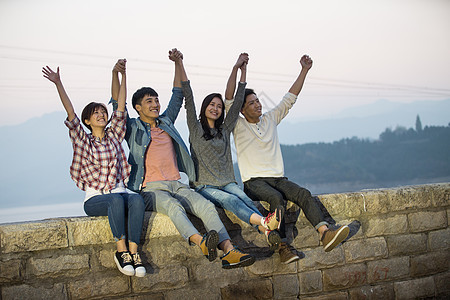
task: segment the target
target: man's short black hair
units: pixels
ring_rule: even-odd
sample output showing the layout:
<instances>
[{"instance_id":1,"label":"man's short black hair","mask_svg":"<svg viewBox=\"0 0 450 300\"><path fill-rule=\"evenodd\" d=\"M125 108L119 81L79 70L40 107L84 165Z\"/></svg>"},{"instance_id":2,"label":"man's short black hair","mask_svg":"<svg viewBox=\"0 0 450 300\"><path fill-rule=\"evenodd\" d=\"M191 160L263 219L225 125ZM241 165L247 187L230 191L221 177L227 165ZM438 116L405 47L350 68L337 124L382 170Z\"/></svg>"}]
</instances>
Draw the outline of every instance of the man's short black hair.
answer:
<instances>
[{"instance_id":1,"label":"man's short black hair","mask_svg":"<svg viewBox=\"0 0 450 300\"><path fill-rule=\"evenodd\" d=\"M136 110L136 105L141 105L141 102L143 98L147 95L151 96L152 97L158 97L158 96L157 92L153 89L149 87L143 87L139 89L133 94L132 101L132 105L135 110Z\"/></svg>"}]
</instances>

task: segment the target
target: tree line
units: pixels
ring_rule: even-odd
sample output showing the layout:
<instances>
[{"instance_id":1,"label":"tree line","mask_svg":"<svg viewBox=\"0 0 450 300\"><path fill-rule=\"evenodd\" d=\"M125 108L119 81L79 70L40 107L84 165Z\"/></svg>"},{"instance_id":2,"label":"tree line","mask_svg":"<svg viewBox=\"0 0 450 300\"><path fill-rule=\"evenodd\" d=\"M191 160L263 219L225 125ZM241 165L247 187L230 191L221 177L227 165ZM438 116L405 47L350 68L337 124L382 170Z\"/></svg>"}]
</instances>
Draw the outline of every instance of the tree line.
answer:
<instances>
[{"instance_id":1,"label":"tree line","mask_svg":"<svg viewBox=\"0 0 450 300\"><path fill-rule=\"evenodd\" d=\"M450 124L446 126L425 126L423 129L418 115L415 128L408 128L399 126L393 130L388 128L380 134L378 140L363 139L354 137L342 139L332 143L312 143L297 145L281 145L285 168L285 175L291 180L300 184L319 184L344 182L375 183L403 181L418 179L426 179L450 177Z\"/></svg>"}]
</instances>

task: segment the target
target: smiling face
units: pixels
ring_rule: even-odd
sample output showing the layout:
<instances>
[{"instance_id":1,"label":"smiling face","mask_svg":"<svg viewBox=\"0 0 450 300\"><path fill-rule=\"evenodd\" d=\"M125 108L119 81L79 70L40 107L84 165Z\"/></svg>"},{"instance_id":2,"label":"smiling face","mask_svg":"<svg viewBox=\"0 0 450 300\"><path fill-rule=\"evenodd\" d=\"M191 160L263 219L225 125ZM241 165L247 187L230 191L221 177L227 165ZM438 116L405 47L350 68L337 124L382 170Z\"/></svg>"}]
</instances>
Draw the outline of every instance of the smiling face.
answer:
<instances>
[{"instance_id":1,"label":"smiling face","mask_svg":"<svg viewBox=\"0 0 450 300\"><path fill-rule=\"evenodd\" d=\"M94 110L93 114L89 117L91 118L85 120L85 123L91 127L92 129L95 128L105 128L108 122L108 114L105 108L101 106L97 106Z\"/></svg>"},{"instance_id":2,"label":"smiling face","mask_svg":"<svg viewBox=\"0 0 450 300\"><path fill-rule=\"evenodd\" d=\"M211 128L215 127L214 126L214 122L222 115L223 111L223 106L222 101L219 97L214 97L211 101L207 107L205 111L205 115Z\"/></svg>"},{"instance_id":3,"label":"smiling face","mask_svg":"<svg viewBox=\"0 0 450 300\"><path fill-rule=\"evenodd\" d=\"M240 112L244 115L248 122L252 123L256 123L259 122L259 118L262 114L262 105L259 100L255 94L249 94L246 98L243 106Z\"/></svg>"},{"instance_id":4,"label":"smiling face","mask_svg":"<svg viewBox=\"0 0 450 300\"><path fill-rule=\"evenodd\" d=\"M99 103L91 102L83 109L81 118L83 123L89 130L93 131L93 129L104 129L108 123L108 113L106 108L104 104Z\"/></svg>"},{"instance_id":5,"label":"smiling face","mask_svg":"<svg viewBox=\"0 0 450 300\"><path fill-rule=\"evenodd\" d=\"M159 98L156 96L145 95L142 99L139 104L136 104L136 110L137 110L142 121L149 123L153 123L158 116L159 118L160 107Z\"/></svg>"}]
</instances>

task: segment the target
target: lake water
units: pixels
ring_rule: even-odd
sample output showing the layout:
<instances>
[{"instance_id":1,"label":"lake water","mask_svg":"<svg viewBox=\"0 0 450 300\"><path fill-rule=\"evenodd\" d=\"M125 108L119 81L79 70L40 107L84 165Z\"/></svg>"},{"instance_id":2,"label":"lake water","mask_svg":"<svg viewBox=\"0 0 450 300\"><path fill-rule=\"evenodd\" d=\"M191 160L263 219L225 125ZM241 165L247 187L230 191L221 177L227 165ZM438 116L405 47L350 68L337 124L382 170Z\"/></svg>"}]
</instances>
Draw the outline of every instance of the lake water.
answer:
<instances>
[{"instance_id":1,"label":"lake water","mask_svg":"<svg viewBox=\"0 0 450 300\"><path fill-rule=\"evenodd\" d=\"M86 216L83 207L83 203L81 200L80 202L61 204L30 206L10 208L4 208L0 210L0 223L4 223L19 222L41 220L49 218L66 217L82 216Z\"/></svg>"}]
</instances>

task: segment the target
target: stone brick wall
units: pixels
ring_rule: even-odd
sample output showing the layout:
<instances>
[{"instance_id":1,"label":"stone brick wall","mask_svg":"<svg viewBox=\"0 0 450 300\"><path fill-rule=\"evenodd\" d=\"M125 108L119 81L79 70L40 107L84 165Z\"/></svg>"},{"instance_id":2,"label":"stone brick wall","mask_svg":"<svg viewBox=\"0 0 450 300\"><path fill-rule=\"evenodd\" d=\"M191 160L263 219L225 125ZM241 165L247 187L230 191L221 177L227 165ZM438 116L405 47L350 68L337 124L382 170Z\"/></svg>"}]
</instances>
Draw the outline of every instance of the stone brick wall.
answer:
<instances>
[{"instance_id":1,"label":"stone brick wall","mask_svg":"<svg viewBox=\"0 0 450 300\"><path fill-rule=\"evenodd\" d=\"M329 253L325 253L319 243L318 235L296 206L291 206L287 214L289 235L292 243L304 257L296 263L281 265L278 254L270 252L263 236L231 214L218 210L236 246L257 256L256 264L242 269L223 270L219 259L211 263L202 256L198 247L189 246L179 235L171 221L163 215L146 213L142 249L148 273L144 278L123 276L116 268L112 258L115 247L106 217L57 218L35 222L0 224L0 300L16 299L252 299L448 299L450 295L450 234L449 225L450 203L450 183L443 183L350 193L319 195L320 199L337 222L342 224L357 220L363 225L355 236ZM200 222L193 217L194 224L204 231Z\"/></svg>"}]
</instances>

